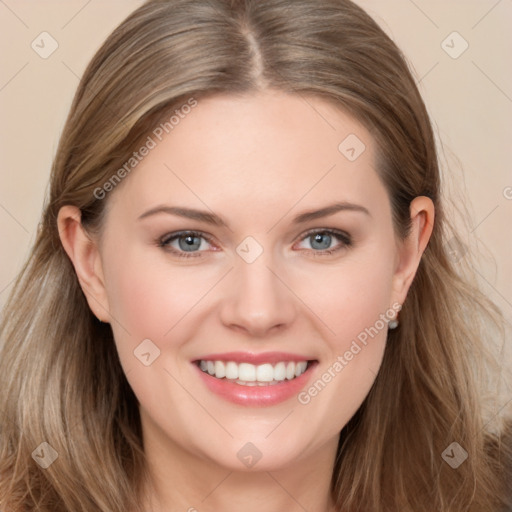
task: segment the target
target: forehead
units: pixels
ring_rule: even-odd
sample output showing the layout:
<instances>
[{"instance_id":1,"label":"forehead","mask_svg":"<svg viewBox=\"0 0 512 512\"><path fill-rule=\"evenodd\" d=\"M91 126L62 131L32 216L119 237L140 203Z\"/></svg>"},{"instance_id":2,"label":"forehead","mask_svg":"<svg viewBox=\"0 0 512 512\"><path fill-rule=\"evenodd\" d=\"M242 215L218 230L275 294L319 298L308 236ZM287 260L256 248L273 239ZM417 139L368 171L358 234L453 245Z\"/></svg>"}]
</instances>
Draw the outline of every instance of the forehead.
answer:
<instances>
[{"instance_id":1,"label":"forehead","mask_svg":"<svg viewBox=\"0 0 512 512\"><path fill-rule=\"evenodd\" d=\"M374 167L374 142L369 133L359 122L330 103L316 97L270 91L262 93L240 96L220 95L198 100L194 108L184 110L167 134L157 126L150 136L155 144L123 185L125 199L142 209L158 203L180 200L198 206L227 207L245 201L245 210L276 209L280 211L306 197L312 205L327 199L361 201L365 198L371 200L384 191Z\"/></svg>"},{"instance_id":2,"label":"forehead","mask_svg":"<svg viewBox=\"0 0 512 512\"><path fill-rule=\"evenodd\" d=\"M257 164L268 160L272 168L282 161L288 164L295 162L308 163L316 166L335 161L339 155L339 144L352 133L370 144L368 131L354 119L324 100L314 97L302 95L292 95L276 91L267 91L262 93L240 96L215 96L198 102L197 107L189 113L169 135L169 147L185 144L188 149L193 140L195 153L175 152L175 160L202 161L213 153L223 163L234 165L239 164L239 169L250 168L251 159L258 158ZM217 162L210 162L214 167Z\"/></svg>"}]
</instances>

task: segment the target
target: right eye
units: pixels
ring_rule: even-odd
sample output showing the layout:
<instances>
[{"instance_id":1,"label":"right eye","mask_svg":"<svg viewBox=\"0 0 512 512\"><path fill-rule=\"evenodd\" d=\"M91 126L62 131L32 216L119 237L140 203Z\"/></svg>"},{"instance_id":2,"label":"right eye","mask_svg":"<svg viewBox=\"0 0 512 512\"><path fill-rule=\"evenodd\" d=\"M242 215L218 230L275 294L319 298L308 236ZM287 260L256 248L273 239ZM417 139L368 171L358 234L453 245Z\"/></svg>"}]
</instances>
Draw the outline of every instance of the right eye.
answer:
<instances>
[{"instance_id":1,"label":"right eye","mask_svg":"<svg viewBox=\"0 0 512 512\"><path fill-rule=\"evenodd\" d=\"M200 257L205 250L211 245L209 240L203 233L192 231L181 231L183 232L170 233L159 239L158 245L168 251L180 257Z\"/></svg>"}]
</instances>

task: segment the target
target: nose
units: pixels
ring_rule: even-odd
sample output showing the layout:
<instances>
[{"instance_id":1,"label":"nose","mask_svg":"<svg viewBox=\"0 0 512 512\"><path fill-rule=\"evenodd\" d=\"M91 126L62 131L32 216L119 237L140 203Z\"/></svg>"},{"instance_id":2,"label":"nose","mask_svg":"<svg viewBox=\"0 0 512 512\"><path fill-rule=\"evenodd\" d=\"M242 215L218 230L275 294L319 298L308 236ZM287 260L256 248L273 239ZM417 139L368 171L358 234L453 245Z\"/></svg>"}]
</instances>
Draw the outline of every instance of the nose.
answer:
<instances>
[{"instance_id":1,"label":"nose","mask_svg":"<svg viewBox=\"0 0 512 512\"><path fill-rule=\"evenodd\" d=\"M241 259L237 262L228 282L225 283L227 291L221 306L220 317L223 325L255 337L262 338L273 332L277 332L285 329L293 323L297 313L293 294L284 283L285 281L273 267L272 262L262 256L252 263L247 263Z\"/></svg>"}]
</instances>

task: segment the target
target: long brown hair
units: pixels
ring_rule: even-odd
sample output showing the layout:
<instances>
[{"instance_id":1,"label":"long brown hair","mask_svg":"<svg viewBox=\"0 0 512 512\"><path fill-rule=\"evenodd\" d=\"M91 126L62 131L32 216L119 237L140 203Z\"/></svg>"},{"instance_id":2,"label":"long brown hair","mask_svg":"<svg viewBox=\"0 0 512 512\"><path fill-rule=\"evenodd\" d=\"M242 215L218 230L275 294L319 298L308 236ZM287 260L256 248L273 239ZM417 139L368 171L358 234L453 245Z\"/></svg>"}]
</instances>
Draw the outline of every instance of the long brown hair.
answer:
<instances>
[{"instance_id":1,"label":"long brown hair","mask_svg":"<svg viewBox=\"0 0 512 512\"><path fill-rule=\"evenodd\" d=\"M491 351L504 339L504 321L497 308L477 289L470 252L451 250L465 247L445 212L446 203L441 191L439 158L428 114L408 65L397 46L361 8L346 0L152 0L142 5L113 32L87 67L73 102L52 167L50 192L33 250L14 287L2 317L0 356L0 507L4 510L124 512L141 501L142 482L147 478L137 401L122 371L109 326L99 322L90 312L73 268L60 243L56 219L62 205L78 206L87 229L99 230L107 201L93 192L107 183L160 121L189 100L219 94L248 94L266 88L322 98L356 117L370 130L378 146L377 169L390 196L396 237L408 235L411 199L423 195L432 198L436 209L435 227L400 315L400 327L390 332L381 370L365 401L341 433L331 491L341 512L428 512L495 511L506 506L504 470L511 434L510 422L501 424L485 414L483 397L500 368ZM442 455L455 441L469 457L455 470ZM35 461L45 451L58 458L44 470Z\"/></svg>"}]
</instances>

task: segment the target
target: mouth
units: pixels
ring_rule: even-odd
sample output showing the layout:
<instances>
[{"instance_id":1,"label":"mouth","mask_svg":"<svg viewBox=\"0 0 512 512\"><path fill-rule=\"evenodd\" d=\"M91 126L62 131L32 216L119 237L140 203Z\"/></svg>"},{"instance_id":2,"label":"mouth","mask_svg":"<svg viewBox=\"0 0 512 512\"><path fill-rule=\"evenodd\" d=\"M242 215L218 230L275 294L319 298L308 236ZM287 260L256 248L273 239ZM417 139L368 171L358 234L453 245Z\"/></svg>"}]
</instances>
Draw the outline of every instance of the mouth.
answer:
<instances>
[{"instance_id":1,"label":"mouth","mask_svg":"<svg viewBox=\"0 0 512 512\"><path fill-rule=\"evenodd\" d=\"M285 381L290 381L299 377L304 374L314 361L280 361L276 364L266 363L258 365L247 363L238 363L233 361L213 360L200 360L195 362L203 372L217 379L223 379L240 385L251 386L269 386L276 385Z\"/></svg>"},{"instance_id":2,"label":"mouth","mask_svg":"<svg viewBox=\"0 0 512 512\"><path fill-rule=\"evenodd\" d=\"M278 353L256 354L242 353L230 353L205 356L192 362L196 368L200 378L209 391L224 399L239 405L259 407L274 405L287 400L298 394L303 389L314 373L314 369L318 364L318 360L305 358L297 355Z\"/></svg>"}]
</instances>

